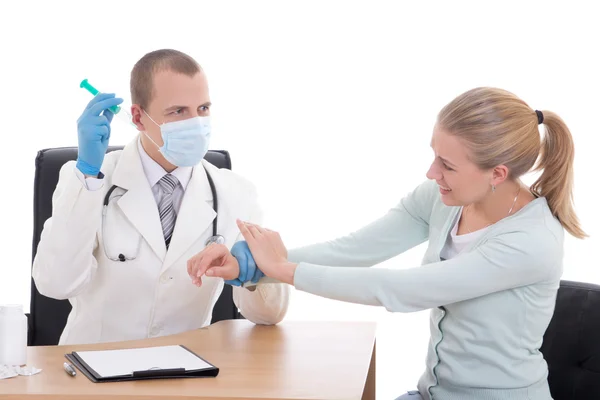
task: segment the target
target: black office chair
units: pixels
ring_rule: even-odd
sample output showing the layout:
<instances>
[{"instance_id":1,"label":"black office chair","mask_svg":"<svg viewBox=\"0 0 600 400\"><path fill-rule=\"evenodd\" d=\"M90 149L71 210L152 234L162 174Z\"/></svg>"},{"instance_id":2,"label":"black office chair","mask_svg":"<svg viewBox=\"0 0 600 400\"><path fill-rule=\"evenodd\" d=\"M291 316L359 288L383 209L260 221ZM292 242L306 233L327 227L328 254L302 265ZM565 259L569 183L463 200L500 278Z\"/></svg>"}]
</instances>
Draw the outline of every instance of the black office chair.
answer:
<instances>
[{"instance_id":1,"label":"black office chair","mask_svg":"<svg viewBox=\"0 0 600 400\"><path fill-rule=\"evenodd\" d=\"M562 281L558 293L555 312L545 335L541 350L549 366L549 385L554 400L595 400L600 399L600 286L591 284L567 281Z\"/></svg>"},{"instance_id":2,"label":"black office chair","mask_svg":"<svg viewBox=\"0 0 600 400\"><path fill-rule=\"evenodd\" d=\"M72 147L40 150L36 158L36 168L34 184L34 225L32 255L32 262L35 257L44 222L52 215L52 196L58 181L60 169L66 162L77 158L77 147ZM56 300L40 295L32 278L31 287L31 298L29 320L29 333L28 342L30 346L58 344L61 335L72 307L68 300ZM243 318L234 303L231 286L225 285L222 293L215 305L212 316L212 323L222 320ZM220 168L231 169L231 160L228 151L209 151L205 158L210 163ZM107 151L119 150L123 147L111 147Z\"/></svg>"}]
</instances>

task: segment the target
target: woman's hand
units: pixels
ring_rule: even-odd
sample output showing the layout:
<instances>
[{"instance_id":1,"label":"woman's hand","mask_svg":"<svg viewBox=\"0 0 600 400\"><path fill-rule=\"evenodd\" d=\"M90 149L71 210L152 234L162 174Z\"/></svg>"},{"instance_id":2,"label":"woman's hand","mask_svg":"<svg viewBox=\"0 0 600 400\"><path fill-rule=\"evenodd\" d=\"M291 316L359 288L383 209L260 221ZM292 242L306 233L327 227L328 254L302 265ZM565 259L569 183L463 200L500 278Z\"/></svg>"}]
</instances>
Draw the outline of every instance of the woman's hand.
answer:
<instances>
[{"instance_id":1,"label":"woman's hand","mask_svg":"<svg viewBox=\"0 0 600 400\"><path fill-rule=\"evenodd\" d=\"M287 250L280 237L279 233L266 229L254 224L243 222L237 219L237 225L246 241L258 268L267 276L289 284L293 284L293 278L296 267L296 265L287 261Z\"/></svg>"}]
</instances>

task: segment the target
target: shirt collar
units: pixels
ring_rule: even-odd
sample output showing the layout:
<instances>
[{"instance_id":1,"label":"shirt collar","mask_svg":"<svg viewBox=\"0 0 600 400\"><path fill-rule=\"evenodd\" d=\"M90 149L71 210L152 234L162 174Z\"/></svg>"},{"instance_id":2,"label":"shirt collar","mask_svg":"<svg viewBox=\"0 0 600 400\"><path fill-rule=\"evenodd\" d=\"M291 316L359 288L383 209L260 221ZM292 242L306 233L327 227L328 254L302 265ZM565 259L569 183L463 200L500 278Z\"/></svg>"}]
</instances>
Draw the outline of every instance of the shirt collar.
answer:
<instances>
[{"instance_id":1,"label":"shirt collar","mask_svg":"<svg viewBox=\"0 0 600 400\"><path fill-rule=\"evenodd\" d=\"M146 153L141 143L141 139L138 139L138 150L144 171L151 188L167 173L163 168ZM183 188L185 190L191 178L193 167L178 167L170 174L176 177Z\"/></svg>"}]
</instances>

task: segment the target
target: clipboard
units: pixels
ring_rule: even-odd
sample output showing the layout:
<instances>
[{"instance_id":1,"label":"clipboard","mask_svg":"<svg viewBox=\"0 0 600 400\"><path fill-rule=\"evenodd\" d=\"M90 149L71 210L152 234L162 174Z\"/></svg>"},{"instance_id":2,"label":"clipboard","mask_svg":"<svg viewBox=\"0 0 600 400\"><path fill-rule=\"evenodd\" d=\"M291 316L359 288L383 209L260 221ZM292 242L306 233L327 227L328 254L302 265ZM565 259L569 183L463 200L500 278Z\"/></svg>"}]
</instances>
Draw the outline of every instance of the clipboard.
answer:
<instances>
[{"instance_id":1,"label":"clipboard","mask_svg":"<svg viewBox=\"0 0 600 400\"><path fill-rule=\"evenodd\" d=\"M158 379L192 378L215 377L219 374L219 368L208 362L201 357L184 346L168 346L134 349L82 352L74 352L65 354L65 358L70 361L73 365L91 381L95 383ZM178 354L199 367L200 368L187 368L180 366L164 368L158 367L140 368L123 373L125 366L120 368L120 372L113 374L106 371L106 363L112 360L127 359L128 351L132 354L151 353L161 353L159 352L172 351ZM158 360L152 365L160 365L162 360ZM103 366L99 360L102 360Z\"/></svg>"}]
</instances>

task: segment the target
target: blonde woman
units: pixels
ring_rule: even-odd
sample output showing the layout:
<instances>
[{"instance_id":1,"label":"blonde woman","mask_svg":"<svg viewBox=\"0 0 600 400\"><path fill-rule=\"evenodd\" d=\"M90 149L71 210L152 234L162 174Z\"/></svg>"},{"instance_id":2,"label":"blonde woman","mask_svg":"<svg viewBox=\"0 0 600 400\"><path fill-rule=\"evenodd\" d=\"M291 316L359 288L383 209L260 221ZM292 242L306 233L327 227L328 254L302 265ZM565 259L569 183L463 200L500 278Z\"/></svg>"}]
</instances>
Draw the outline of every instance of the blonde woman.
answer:
<instances>
[{"instance_id":1,"label":"blonde woman","mask_svg":"<svg viewBox=\"0 0 600 400\"><path fill-rule=\"evenodd\" d=\"M336 300L383 307L392 312L410 312L431 309L431 335L425 369L417 389L398 398L412 400L550 400L551 396L547 381L548 367L540 351L543 336L553 314L562 269L564 230L578 238L585 237L572 205L574 145L566 124L554 112L534 110L513 94L496 88L476 88L458 96L440 111L431 141L435 157L427 174L428 182L423 183L380 219L345 237L287 252L278 234L255 225L237 222L257 266L267 277L294 285L297 289ZM192 274L204 274L231 279L239 263L224 247L210 247L193 264ZM426 241L428 245L422 266L409 269L366 269ZM543 173L531 187L526 187L519 179L536 167ZM541 139L537 124L545 125L545 137Z\"/></svg>"}]
</instances>

